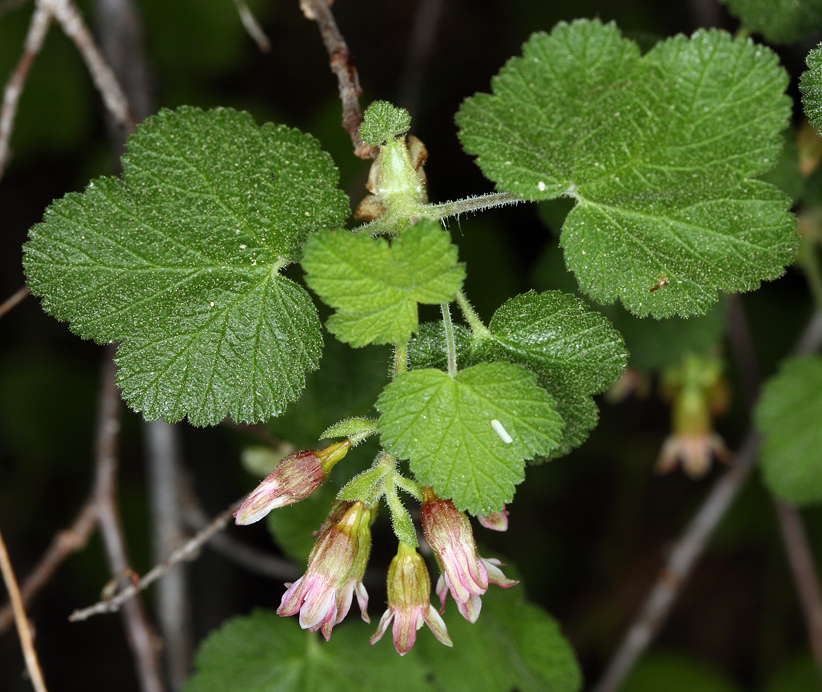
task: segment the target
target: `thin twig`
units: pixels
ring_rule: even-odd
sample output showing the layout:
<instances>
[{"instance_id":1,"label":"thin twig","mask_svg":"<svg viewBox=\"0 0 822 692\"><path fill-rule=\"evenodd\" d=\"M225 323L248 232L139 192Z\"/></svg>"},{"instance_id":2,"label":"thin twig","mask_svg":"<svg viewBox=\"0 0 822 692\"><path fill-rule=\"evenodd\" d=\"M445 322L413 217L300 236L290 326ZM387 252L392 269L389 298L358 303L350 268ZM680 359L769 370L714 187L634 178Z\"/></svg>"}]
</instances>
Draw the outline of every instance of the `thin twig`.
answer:
<instances>
[{"instance_id":1,"label":"thin twig","mask_svg":"<svg viewBox=\"0 0 822 692\"><path fill-rule=\"evenodd\" d=\"M32 16L21 56L4 89L2 109L0 113L0 178L9 160L9 144L20 97L30 69L34 59L42 47L51 19L51 11L45 4L38 3Z\"/></svg>"},{"instance_id":2,"label":"thin twig","mask_svg":"<svg viewBox=\"0 0 822 692\"><path fill-rule=\"evenodd\" d=\"M28 605L32 599L52 577L58 568L67 557L85 547L97 523L96 508L93 497L86 501L75 519L69 527L57 533L33 570L27 575L20 588L21 596L24 606ZM0 635L13 623L13 610L11 604L7 604L0 611Z\"/></svg>"},{"instance_id":3,"label":"thin twig","mask_svg":"<svg viewBox=\"0 0 822 692\"><path fill-rule=\"evenodd\" d=\"M10 597L14 612L14 616L27 668L36 692L47 692L45 684L34 647L32 635L18 586L1 532L0 533L0 569Z\"/></svg>"},{"instance_id":4,"label":"thin twig","mask_svg":"<svg viewBox=\"0 0 822 692\"><path fill-rule=\"evenodd\" d=\"M48 5L67 36L74 42L86 64L94 83L101 95L107 110L117 123L129 130L134 129L134 121L129 108L127 100L114 73L103 57L91 33L88 29L72 0L39 0L40 4Z\"/></svg>"},{"instance_id":5,"label":"thin twig","mask_svg":"<svg viewBox=\"0 0 822 692\"><path fill-rule=\"evenodd\" d=\"M295 581L300 575L300 571L294 562L269 554L237 540L225 533L217 533L212 536L211 540L207 543L207 547L250 572L279 581ZM190 529L200 531L209 525L210 520L202 509L197 505L187 502L188 506L185 512L184 518Z\"/></svg>"},{"instance_id":6,"label":"thin twig","mask_svg":"<svg viewBox=\"0 0 822 692\"><path fill-rule=\"evenodd\" d=\"M378 147L371 147L362 141L359 135L359 128L363 118L359 102L362 92L354 60L348 49L347 45L339 30L329 7L323 0L305 0L310 8L320 29L321 36L329 56L331 69L337 76L340 96L343 106L342 126L351 138L355 151L355 155L362 159L375 158L378 152Z\"/></svg>"},{"instance_id":7,"label":"thin twig","mask_svg":"<svg viewBox=\"0 0 822 692\"><path fill-rule=\"evenodd\" d=\"M592 692L616 692L635 663L648 647L664 622L681 588L704 549L711 534L725 514L748 475L758 451L759 439L754 430L748 430L731 468L715 484L692 520L675 545L658 577L599 682L592 688ZM822 342L822 315L817 311L804 329L793 350L794 354L806 354L814 352Z\"/></svg>"},{"instance_id":8,"label":"thin twig","mask_svg":"<svg viewBox=\"0 0 822 692\"><path fill-rule=\"evenodd\" d=\"M25 299L30 293L28 286L24 286L3 302L0 306L0 318Z\"/></svg>"},{"instance_id":9,"label":"thin twig","mask_svg":"<svg viewBox=\"0 0 822 692\"><path fill-rule=\"evenodd\" d=\"M268 53L271 47L270 41L260 25L246 4L245 0L233 0L239 14L242 23L247 32L256 43L261 52Z\"/></svg>"},{"instance_id":10,"label":"thin twig","mask_svg":"<svg viewBox=\"0 0 822 692\"><path fill-rule=\"evenodd\" d=\"M117 447L119 428L120 393L115 382L114 345L104 348L103 367L95 440L96 440L95 487L94 492L102 540L112 576L117 577L130 571L116 497L118 464ZM157 638L149 622L142 603L136 598L126 603L123 616L127 639L133 654L136 669L143 692L164 692L158 652Z\"/></svg>"},{"instance_id":11,"label":"thin twig","mask_svg":"<svg viewBox=\"0 0 822 692\"><path fill-rule=\"evenodd\" d=\"M130 584L114 597L97 603L84 609L75 611L69 618L70 621L79 621L87 619L93 615L118 611L121 607L128 604L135 595L144 590L168 571L171 567L184 560L190 560L197 556L203 544L207 542L217 533L225 528L240 503L237 502L214 518L208 526L177 549L162 563L157 565L147 573L135 584Z\"/></svg>"}]
</instances>

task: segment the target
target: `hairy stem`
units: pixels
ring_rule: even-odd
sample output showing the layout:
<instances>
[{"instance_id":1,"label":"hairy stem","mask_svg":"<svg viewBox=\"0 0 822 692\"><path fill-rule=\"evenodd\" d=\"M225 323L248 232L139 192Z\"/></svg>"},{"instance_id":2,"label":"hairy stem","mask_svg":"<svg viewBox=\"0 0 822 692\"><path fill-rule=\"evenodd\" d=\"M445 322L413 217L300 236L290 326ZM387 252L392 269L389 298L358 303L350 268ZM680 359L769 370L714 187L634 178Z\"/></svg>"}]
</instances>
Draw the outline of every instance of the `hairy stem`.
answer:
<instances>
[{"instance_id":1,"label":"hairy stem","mask_svg":"<svg viewBox=\"0 0 822 692\"><path fill-rule=\"evenodd\" d=\"M447 371L449 376L453 378L457 373L457 359L456 346L453 325L450 312L450 307L448 303L441 303L441 309L446 340L447 358Z\"/></svg>"},{"instance_id":2,"label":"hairy stem","mask_svg":"<svg viewBox=\"0 0 822 692\"><path fill-rule=\"evenodd\" d=\"M474 336L480 338L490 336L490 331L484 324L468 300L463 290L460 290L456 296L457 303Z\"/></svg>"}]
</instances>

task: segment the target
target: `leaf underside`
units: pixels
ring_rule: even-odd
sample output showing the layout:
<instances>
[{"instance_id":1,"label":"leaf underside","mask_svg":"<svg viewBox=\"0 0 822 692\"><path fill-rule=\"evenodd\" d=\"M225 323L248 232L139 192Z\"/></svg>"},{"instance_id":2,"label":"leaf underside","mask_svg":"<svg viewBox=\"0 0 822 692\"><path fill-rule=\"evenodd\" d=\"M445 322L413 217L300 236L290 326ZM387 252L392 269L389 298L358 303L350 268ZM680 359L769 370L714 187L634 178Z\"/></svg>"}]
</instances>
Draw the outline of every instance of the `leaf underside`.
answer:
<instances>
[{"instance_id":1,"label":"leaf underside","mask_svg":"<svg viewBox=\"0 0 822 692\"><path fill-rule=\"evenodd\" d=\"M727 5L729 12L740 19L749 32L761 34L769 42L779 44L793 43L806 37L822 28L822 0L719 0Z\"/></svg>"},{"instance_id":2,"label":"leaf underside","mask_svg":"<svg viewBox=\"0 0 822 692\"><path fill-rule=\"evenodd\" d=\"M581 20L535 35L524 45L522 57L512 59L492 82L493 94L477 94L464 102L457 117L462 145L498 188L535 201L571 196L577 203L565 220L560 240L567 263L585 293L602 304L620 300L633 314L660 316L703 314L718 299L717 289L729 292L753 290L763 280L778 278L794 257L797 241L787 196L771 185L752 179L775 165L791 106L784 92L788 78L772 51L747 39L732 40L726 33L712 30L667 39L642 57L636 44L621 37L615 25Z\"/></svg>"},{"instance_id":3,"label":"leaf underside","mask_svg":"<svg viewBox=\"0 0 822 692\"><path fill-rule=\"evenodd\" d=\"M337 170L312 137L282 126L257 127L249 115L224 108L206 112L191 108L160 112L139 126L123 159L123 177L93 180L83 194L71 194L53 203L25 246L25 269L32 293L41 297L44 310L69 323L75 334L103 343L120 341L118 382L129 405L150 419L162 417L170 423L187 416L193 425L216 424L229 414L237 421L262 421L282 411L303 389L306 371L317 368L322 348L320 325L312 300L302 287L278 274L283 265L299 259L307 235L342 222L348 212L345 196L336 188Z\"/></svg>"}]
</instances>

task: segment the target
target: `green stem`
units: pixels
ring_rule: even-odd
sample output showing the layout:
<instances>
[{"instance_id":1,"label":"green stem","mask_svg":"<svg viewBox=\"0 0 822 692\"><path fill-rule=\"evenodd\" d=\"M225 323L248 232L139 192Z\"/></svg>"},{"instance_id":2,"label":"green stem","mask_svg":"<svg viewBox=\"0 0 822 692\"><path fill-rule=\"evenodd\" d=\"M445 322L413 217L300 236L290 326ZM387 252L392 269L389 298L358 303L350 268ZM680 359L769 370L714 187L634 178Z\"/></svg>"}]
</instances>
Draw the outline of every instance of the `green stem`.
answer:
<instances>
[{"instance_id":1,"label":"green stem","mask_svg":"<svg viewBox=\"0 0 822 692\"><path fill-rule=\"evenodd\" d=\"M490 331L484 324L476 312L470 304L462 289L456 295L457 303L465 318L474 336L478 338L484 338L490 336Z\"/></svg>"},{"instance_id":2,"label":"green stem","mask_svg":"<svg viewBox=\"0 0 822 692\"><path fill-rule=\"evenodd\" d=\"M801 248L798 257L798 262L802 268L806 276L813 299L817 310L822 312L822 273L815 243L807 241L803 238L804 247Z\"/></svg>"},{"instance_id":3,"label":"green stem","mask_svg":"<svg viewBox=\"0 0 822 692\"><path fill-rule=\"evenodd\" d=\"M449 376L453 378L457 373L457 356L453 325L451 320L450 307L448 303L442 303L440 307L442 312L445 331L447 351L447 371Z\"/></svg>"},{"instance_id":4,"label":"green stem","mask_svg":"<svg viewBox=\"0 0 822 692\"><path fill-rule=\"evenodd\" d=\"M416 498L418 501L422 502L423 498L422 486L414 480L407 478L398 472L397 471L393 477L393 483L398 487Z\"/></svg>"},{"instance_id":5,"label":"green stem","mask_svg":"<svg viewBox=\"0 0 822 692\"><path fill-rule=\"evenodd\" d=\"M475 212L480 210L521 203L525 201L520 197L509 193L498 192L437 204L424 205L422 213L424 217L436 220L466 212Z\"/></svg>"},{"instance_id":6,"label":"green stem","mask_svg":"<svg viewBox=\"0 0 822 692\"><path fill-rule=\"evenodd\" d=\"M394 345L393 375L396 377L398 373L407 371L408 367L407 362L407 343L398 343Z\"/></svg>"}]
</instances>

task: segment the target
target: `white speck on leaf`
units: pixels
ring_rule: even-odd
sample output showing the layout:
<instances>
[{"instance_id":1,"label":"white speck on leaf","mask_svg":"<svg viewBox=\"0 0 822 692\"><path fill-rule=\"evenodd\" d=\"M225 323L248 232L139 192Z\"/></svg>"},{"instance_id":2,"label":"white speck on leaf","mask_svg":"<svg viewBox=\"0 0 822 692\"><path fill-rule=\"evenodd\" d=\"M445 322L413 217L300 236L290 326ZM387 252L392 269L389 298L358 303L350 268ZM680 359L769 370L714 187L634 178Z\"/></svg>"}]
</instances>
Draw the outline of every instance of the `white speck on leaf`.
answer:
<instances>
[{"instance_id":1,"label":"white speck on leaf","mask_svg":"<svg viewBox=\"0 0 822 692\"><path fill-rule=\"evenodd\" d=\"M513 442L513 438L511 436L503 426L498 419L491 419L491 426L494 431L505 444L509 444Z\"/></svg>"}]
</instances>

